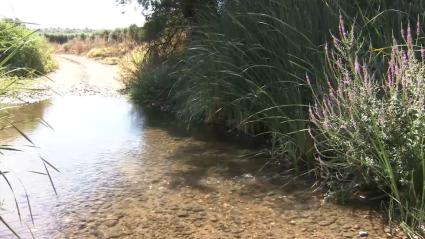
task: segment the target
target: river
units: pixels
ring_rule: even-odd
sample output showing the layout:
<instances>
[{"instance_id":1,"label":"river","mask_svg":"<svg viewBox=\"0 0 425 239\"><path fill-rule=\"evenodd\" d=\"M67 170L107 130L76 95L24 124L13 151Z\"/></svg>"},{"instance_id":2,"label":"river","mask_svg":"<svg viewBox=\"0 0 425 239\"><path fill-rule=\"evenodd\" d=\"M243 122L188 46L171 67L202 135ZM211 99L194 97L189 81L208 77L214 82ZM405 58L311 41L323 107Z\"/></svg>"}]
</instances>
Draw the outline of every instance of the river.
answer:
<instances>
[{"instance_id":1,"label":"river","mask_svg":"<svg viewBox=\"0 0 425 239\"><path fill-rule=\"evenodd\" d=\"M24 121L16 125L32 140L33 145L13 129L1 132L3 143L19 148L23 152L6 152L1 161L1 168L13 170L8 176L14 188L23 221L20 224L13 198L5 182L0 188L5 200L1 214L22 238L31 238L31 232L37 238L342 238L356 238L361 230L367 232L370 238L386 238L383 223L379 216L370 210L339 206L329 203L323 203L321 193L313 193L309 183L290 184L284 188L284 179L270 169L257 171L266 162L251 155L256 152L234 143L212 130L198 129L191 133L175 123L174 119L165 114L145 111L122 97L82 96L71 96L57 98L21 107L15 111L15 121ZM60 172L46 164L57 192L55 194L48 176L33 172L46 172L40 156L57 168ZM26 187L35 223L31 223L25 192L22 185ZM0 238L15 238L3 225L0 229Z\"/></svg>"}]
</instances>

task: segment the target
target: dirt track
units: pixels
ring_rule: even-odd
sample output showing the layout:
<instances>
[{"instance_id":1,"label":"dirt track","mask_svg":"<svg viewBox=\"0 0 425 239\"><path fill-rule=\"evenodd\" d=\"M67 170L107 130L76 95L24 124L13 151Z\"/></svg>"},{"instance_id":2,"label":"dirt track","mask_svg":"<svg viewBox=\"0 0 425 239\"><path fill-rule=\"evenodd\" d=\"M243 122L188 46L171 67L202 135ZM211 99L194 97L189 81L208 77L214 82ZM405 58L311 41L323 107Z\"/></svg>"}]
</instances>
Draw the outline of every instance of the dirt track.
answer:
<instances>
[{"instance_id":1,"label":"dirt track","mask_svg":"<svg viewBox=\"0 0 425 239\"><path fill-rule=\"evenodd\" d=\"M60 54L55 56L58 62L59 68L54 72L34 80L34 82L31 87L23 86L23 87L32 89L28 90L23 90L15 91L0 98L0 103L13 104L31 103L36 102L59 95L118 95L123 86L119 80L117 74L118 70L116 66L106 65L84 57L73 55Z\"/></svg>"}]
</instances>

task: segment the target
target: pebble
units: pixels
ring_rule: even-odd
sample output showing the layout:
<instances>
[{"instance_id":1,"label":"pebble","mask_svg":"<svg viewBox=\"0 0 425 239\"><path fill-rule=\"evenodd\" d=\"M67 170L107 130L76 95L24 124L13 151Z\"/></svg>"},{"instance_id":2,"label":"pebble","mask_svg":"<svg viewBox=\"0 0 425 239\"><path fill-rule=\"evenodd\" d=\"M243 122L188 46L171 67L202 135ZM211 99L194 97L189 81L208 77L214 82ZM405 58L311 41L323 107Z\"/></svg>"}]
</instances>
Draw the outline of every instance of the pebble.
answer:
<instances>
[{"instance_id":1,"label":"pebble","mask_svg":"<svg viewBox=\"0 0 425 239\"><path fill-rule=\"evenodd\" d=\"M335 223L336 220L324 220L326 221L322 221L318 222L318 225L323 226L328 226L334 223Z\"/></svg>"},{"instance_id":2,"label":"pebble","mask_svg":"<svg viewBox=\"0 0 425 239\"><path fill-rule=\"evenodd\" d=\"M185 211L181 211L177 213L177 216L183 218L183 217L187 217L190 215Z\"/></svg>"},{"instance_id":3,"label":"pebble","mask_svg":"<svg viewBox=\"0 0 425 239\"><path fill-rule=\"evenodd\" d=\"M351 233L343 233L342 236L346 238L353 238L353 234Z\"/></svg>"},{"instance_id":4,"label":"pebble","mask_svg":"<svg viewBox=\"0 0 425 239\"><path fill-rule=\"evenodd\" d=\"M360 231L358 235L361 237L368 237L369 233L368 235L368 232L364 231Z\"/></svg>"},{"instance_id":5,"label":"pebble","mask_svg":"<svg viewBox=\"0 0 425 239\"><path fill-rule=\"evenodd\" d=\"M117 225L118 221L117 219L109 219L105 221L104 224L104 225L108 227L112 227L116 225Z\"/></svg>"}]
</instances>

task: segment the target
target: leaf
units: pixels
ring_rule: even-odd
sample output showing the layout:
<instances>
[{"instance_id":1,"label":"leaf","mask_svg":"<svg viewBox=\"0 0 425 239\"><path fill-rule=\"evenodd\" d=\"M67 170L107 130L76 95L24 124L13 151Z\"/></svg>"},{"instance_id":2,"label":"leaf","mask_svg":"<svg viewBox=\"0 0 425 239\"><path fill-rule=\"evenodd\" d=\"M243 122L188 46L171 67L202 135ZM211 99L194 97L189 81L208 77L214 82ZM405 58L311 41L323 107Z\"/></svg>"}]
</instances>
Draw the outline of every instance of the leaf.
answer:
<instances>
[{"instance_id":1,"label":"leaf","mask_svg":"<svg viewBox=\"0 0 425 239\"><path fill-rule=\"evenodd\" d=\"M4 224L9 230L10 231L19 239L21 238L12 228L12 227L8 225L8 224L2 217L1 215L0 218L0 222Z\"/></svg>"},{"instance_id":2,"label":"leaf","mask_svg":"<svg viewBox=\"0 0 425 239\"><path fill-rule=\"evenodd\" d=\"M49 178L51 184L56 195L57 195L57 191L55 187L51 176L49 171L47 167L46 161L42 160L44 161L42 161L45 168L47 174Z\"/></svg>"}]
</instances>

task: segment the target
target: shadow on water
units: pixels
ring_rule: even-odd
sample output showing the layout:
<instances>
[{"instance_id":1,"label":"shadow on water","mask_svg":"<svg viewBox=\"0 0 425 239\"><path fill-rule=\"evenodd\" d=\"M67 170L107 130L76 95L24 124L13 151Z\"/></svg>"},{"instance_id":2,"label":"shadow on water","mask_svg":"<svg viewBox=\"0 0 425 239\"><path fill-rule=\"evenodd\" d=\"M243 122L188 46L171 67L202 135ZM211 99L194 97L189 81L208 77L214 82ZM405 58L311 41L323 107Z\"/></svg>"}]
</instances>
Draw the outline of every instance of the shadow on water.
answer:
<instances>
[{"instance_id":1,"label":"shadow on water","mask_svg":"<svg viewBox=\"0 0 425 239\"><path fill-rule=\"evenodd\" d=\"M354 217L346 210L333 206L324 213L321 209L321 194L312 191L312 181L297 178L293 180L293 175L282 173L279 168L270 165L263 167L269 160L256 154L262 146L260 142L247 138L242 139L217 128L194 125L190 127L166 113L136 106L121 98L89 97L69 97L25 106L16 111L16 121L26 121L19 125L41 149L35 149L36 155L42 154L62 171L52 175L58 190L59 196L55 196L45 175L28 175L28 171L40 166L17 152L6 156L10 165L22 171L23 181L30 190L36 222L35 231L40 238L49 238L50 234L57 238L112 238L132 235L136 238L162 238L156 233L163 233L171 238L185 238L192 234L196 238L235 238L222 229L222 225L235 225L243 221L254 224L241 231L237 230L241 238L262 238L270 232L277 238L287 238L287 233L294 225L288 224L292 219L306 213L314 214L310 220L336 220L349 224L361 223L372 233L371 225L359 216ZM2 141L19 145L26 144L17 134L3 131L0 135ZM295 232L306 226L318 231L323 235L332 235L334 229L322 228L316 225L308 226L313 222L301 221ZM202 230L192 220L203 220L214 215L220 219L216 221L203 221L207 235L216 235L212 237L201 236ZM26 230L13 213L7 218L26 235ZM44 118L55 130L42 125L38 118ZM182 229L175 224L186 223L186 234L182 234ZM7 238L8 232L0 228L0 238ZM25 204L24 195L17 191L20 203ZM180 212L186 207L192 210L189 215ZM305 231L307 236L314 232ZM193 207L194 202L201 208ZM342 236L334 233L335 238ZM234 219L236 213L239 219Z\"/></svg>"},{"instance_id":2,"label":"shadow on water","mask_svg":"<svg viewBox=\"0 0 425 239\"><path fill-rule=\"evenodd\" d=\"M275 180L270 176L275 176L279 173L277 169L266 165L269 161L269 159L256 154L261 150L264 145L264 139L257 139L247 136L238 136L230 132L226 132L223 128L198 124L193 124L189 126L184 122L175 118L173 115L153 109L149 109L138 107L139 114L144 116L145 123L144 128L155 128L166 131L170 135L176 138L180 141L187 139L193 139L198 143L193 143L181 144L167 159L178 161L189 169L175 172L168 172L172 178L176 179L169 187L174 188L188 186L203 189L199 183L199 181L211 174L228 179L234 179L240 177L268 177L269 181L282 185L280 181Z\"/></svg>"},{"instance_id":3,"label":"shadow on water","mask_svg":"<svg viewBox=\"0 0 425 239\"><path fill-rule=\"evenodd\" d=\"M210 187L204 183L205 179L212 177L216 177L222 180L229 180L236 181L243 185L243 189L237 192L238 196L247 200L266 199L270 196L283 197L290 195L293 201L274 202L273 207L277 210L285 211L296 208L300 210L309 210L313 207L319 207L325 192L317 188L314 178L298 175L285 168L270 164L269 158L257 154L264 146L264 139L255 139L248 137L241 137L225 131L221 128L196 124L189 126L172 115L158 110L152 109L137 108L139 114L145 116L145 128L158 128L181 140L192 138L201 143L189 144L181 144L167 159L179 163L179 170L171 170L165 173L170 179L169 188L173 190L189 187L203 193L210 193L215 191L214 187ZM368 210L372 212L379 211L379 205L374 202L364 202L354 199L345 207L354 211L358 209Z\"/></svg>"},{"instance_id":4,"label":"shadow on water","mask_svg":"<svg viewBox=\"0 0 425 239\"><path fill-rule=\"evenodd\" d=\"M238 146L242 148L260 149L265 145L264 138L254 137L247 135L238 135L218 125L205 125L199 122L192 122L189 124L180 119L176 118L173 114L152 108L147 108L139 106L135 106L135 110L144 117L146 127L161 128L159 129L165 130L172 136L184 138L191 137L197 140L208 142L219 142L223 144L228 144L234 146Z\"/></svg>"}]
</instances>

